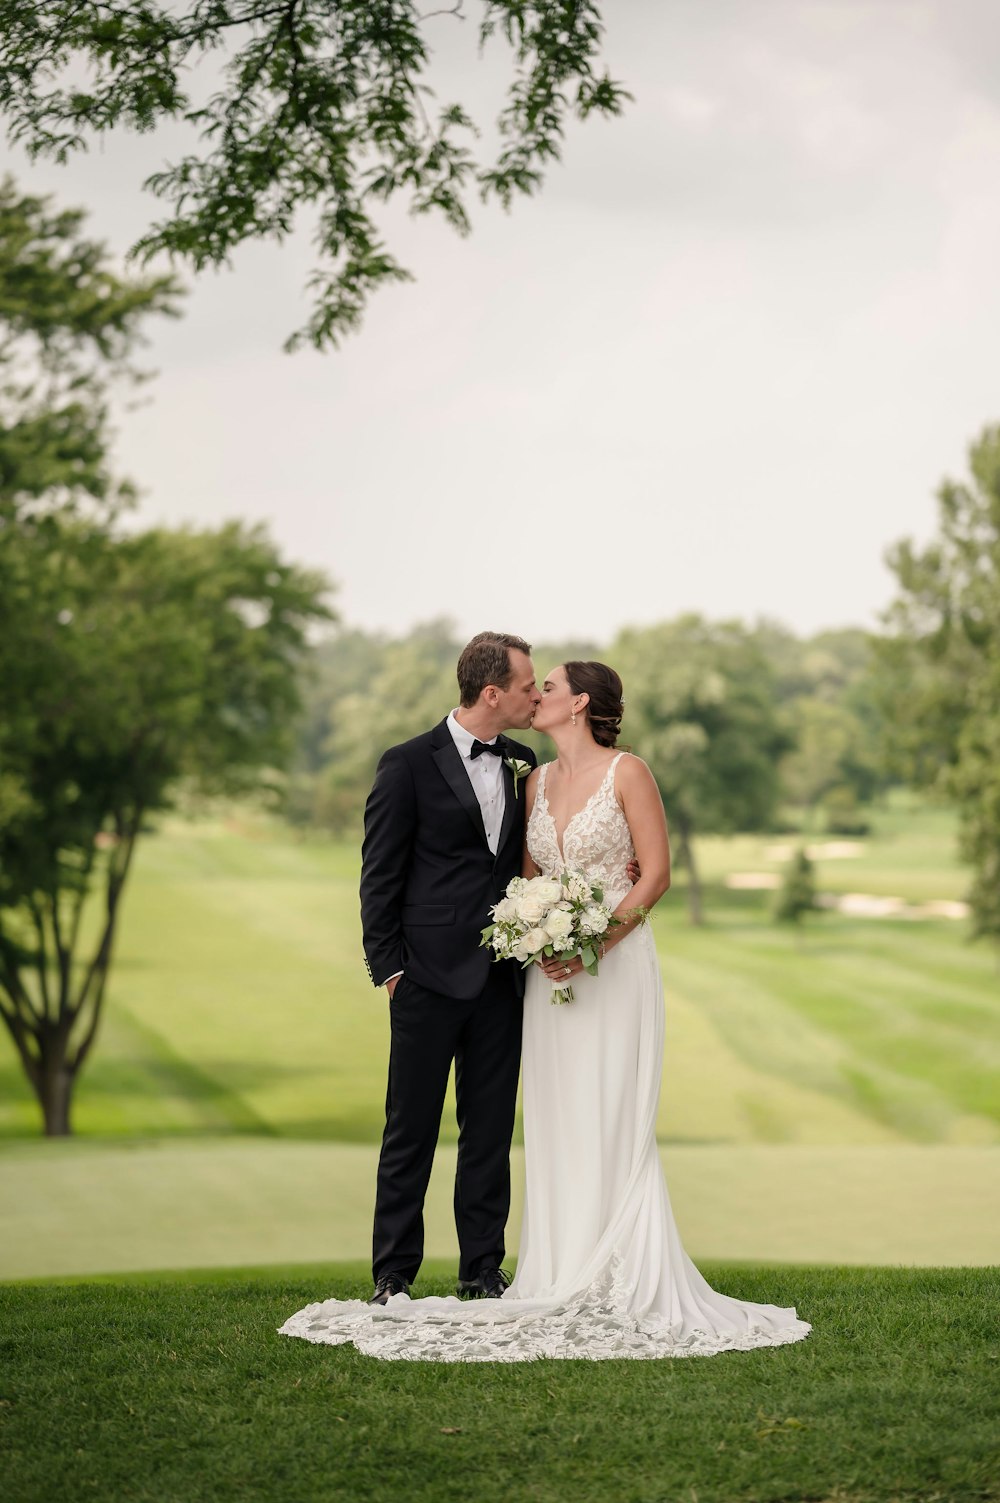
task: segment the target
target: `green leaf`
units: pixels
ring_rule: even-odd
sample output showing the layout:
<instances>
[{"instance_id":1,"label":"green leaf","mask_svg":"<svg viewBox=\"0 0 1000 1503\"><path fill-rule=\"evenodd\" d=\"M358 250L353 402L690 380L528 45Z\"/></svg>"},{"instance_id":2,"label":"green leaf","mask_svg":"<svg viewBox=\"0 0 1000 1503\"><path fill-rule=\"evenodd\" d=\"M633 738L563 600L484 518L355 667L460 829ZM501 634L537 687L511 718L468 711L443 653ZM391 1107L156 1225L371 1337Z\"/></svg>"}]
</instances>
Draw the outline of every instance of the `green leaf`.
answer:
<instances>
[{"instance_id":1,"label":"green leaf","mask_svg":"<svg viewBox=\"0 0 1000 1503\"><path fill-rule=\"evenodd\" d=\"M435 213L462 235L469 232L468 193L497 196L505 206L537 189L559 153L569 119L617 115L628 95L600 65L602 30L594 0L504 0L504 19L487 16L484 26L506 40L512 77L496 125L500 152L478 153L479 125L459 102L447 102L432 121L421 99L438 27L412 4L365 4L335 0L235 6L224 0L188 0L178 4L93 0L0 0L0 106L10 134L32 154L63 160L115 126L151 134L159 124L177 121L193 128L191 153L160 170L148 160L141 176L167 209L132 249L138 257L174 256L196 269L224 264L244 241L288 238L302 213L315 222L321 262L314 279L312 314L285 347L334 348L359 326L372 293L410 275L383 246L368 207L400 197L412 214ZM222 48L227 62L220 71L215 60Z\"/></svg>"}]
</instances>

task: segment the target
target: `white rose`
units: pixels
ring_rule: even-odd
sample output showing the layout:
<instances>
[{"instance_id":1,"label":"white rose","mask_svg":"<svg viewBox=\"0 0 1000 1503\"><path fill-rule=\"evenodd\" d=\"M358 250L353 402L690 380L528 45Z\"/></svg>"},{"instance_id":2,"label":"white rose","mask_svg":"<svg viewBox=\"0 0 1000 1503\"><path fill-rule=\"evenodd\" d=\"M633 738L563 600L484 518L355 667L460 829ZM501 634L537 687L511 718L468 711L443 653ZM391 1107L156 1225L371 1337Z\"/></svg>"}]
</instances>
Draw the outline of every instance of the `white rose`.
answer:
<instances>
[{"instance_id":1,"label":"white rose","mask_svg":"<svg viewBox=\"0 0 1000 1503\"><path fill-rule=\"evenodd\" d=\"M499 901L492 910L494 920L498 923L511 923L515 921L517 916L516 904L510 896Z\"/></svg>"},{"instance_id":2,"label":"white rose","mask_svg":"<svg viewBox=\"0 0 1000 1503\"><path fill-rule=\"evenodd\" d=\"M553 944L561 946L561 942L567 938L573 927L572 913L560 907L554 910L549 914L544 926L548 933Z\"/></svg>"},{"instance_id":3,"label":"white rose","mask_svg":"<svg viewBox=\"0 0 1000 1503\"><path fill-rule=\"evenodd\" d=\"M528 930L519 943L518 949L523 947L525 951L523 958L540 953L549 942L549 937L545 929L536 927Z\"/></svg>"},{"instance_id":4,"label":"white rose","mask_svg":"<svg viewBox=\"0 0 1000 1503\"><path fill-rule=\"evenodd\" d=\"M585 909L580 920L580 925L583 932L589 935L597 935L605 932L608 926L608 915L600 906L592 905Z\"/></svg>"},{"instance_id":5,"label":"white rose","mask_svg":"<svg viewBox=\"0 0 1000 1503\"><path fill-rule=\"evenodd\" d=\"M538 878L531 885L531 890L548 906L558 902L562 896L562 887L560 882L549 878Z\"/></svg>"},{"instance_id":6,"label":"white rose","mask_svg":"<svg viewBox=\"0 0 1000 1503\"><path fill-rule=\"evenodd\" d=\"M532 927L537 926L545 915L548 910L550 903L533 891L529 891L518 897L516 905L517 916L520 922Z\"/></svg>"},{"instance_id":7,"label":"white rose","mask_svg":"<svg viewBox=\"0 0 1000 1503\"><path fill-rule=\"evenodd\" d=\"M565 889L569 899L574 902L583 902L589 897L590 893L589 885L584 878L575 875L570 877Z\"/></svg>"}]
</instances>

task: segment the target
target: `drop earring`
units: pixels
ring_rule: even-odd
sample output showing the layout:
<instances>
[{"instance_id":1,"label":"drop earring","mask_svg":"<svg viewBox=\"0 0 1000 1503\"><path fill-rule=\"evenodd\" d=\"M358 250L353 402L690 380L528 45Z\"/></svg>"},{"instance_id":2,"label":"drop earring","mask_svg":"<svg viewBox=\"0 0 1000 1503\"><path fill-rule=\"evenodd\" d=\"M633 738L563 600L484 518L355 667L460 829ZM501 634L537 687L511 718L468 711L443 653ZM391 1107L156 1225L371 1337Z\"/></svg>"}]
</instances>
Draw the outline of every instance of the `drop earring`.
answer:
<instances>
[{"instance_id":1,"label":"drop earring","mask_svg":"<svg viewBox=\"0 0 1000 1503\"><path fill-rule=\"evenodd\" d=\"M571 713L571 721L574 726L576 725L576 721L577 719L575 709Z\"/></svg>"}]
</instances>

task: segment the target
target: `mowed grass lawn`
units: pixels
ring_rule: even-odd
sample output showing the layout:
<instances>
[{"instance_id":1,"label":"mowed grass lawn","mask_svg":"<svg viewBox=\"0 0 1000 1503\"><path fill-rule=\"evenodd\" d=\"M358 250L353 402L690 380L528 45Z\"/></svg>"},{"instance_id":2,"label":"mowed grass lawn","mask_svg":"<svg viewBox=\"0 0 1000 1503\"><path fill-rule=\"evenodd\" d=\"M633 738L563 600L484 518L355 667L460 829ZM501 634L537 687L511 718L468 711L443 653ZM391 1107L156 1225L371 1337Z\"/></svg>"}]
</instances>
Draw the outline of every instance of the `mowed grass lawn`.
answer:
<instances>
[{"instance_id":1,"label":"mowed grass lawn","mask_svg":"<svg viewBox=\"0 0 1000 1503\"><path fill-rule=\"evenodd\" d=\"M127 1503L461 1503L478 1498L556 1503L965 1503L1000 1500L997 1271L758 1268L706 1267L713 1283L748 1298L796 1304L815 1326L810 1339L790 1347L683 1360L449 1365L375 1361L346 1348L318 1347L276 1335L279 1322L323 1288L346 1298L368 1288L364 1269L275 1269L265 1278L249 1276L0 1287L0 1447L3 1453L3 1497L11 1503ZM450 1289L442 1268L434 1292Z\"/></svg>"},{"instance_id":2,"label":"mowed grass lawn","mask_svg":"<svg viewBox=\"0 0 1000 1503\"><path fill-rule=\"evenodd\" d=\"M363 968L357 898L357 847L298 839L281 827L238 814L228 821L167 824L141 845L124 919L101 1039L76 1092L75 1127L83 1136L118 1137L239 1133L360 1143L377 1143L382 1123L387 1026L384 996L370 988ZM811 919L801 940L770 922L770 894L726 890L723 878L732 870L776 870L768 838L702 841L709 923L699 931L688 925L682 874L654 917L666 988L668 1028L659 1135L676 1144L996 1144L1000 1139L1000 973L989 947L969 945L964 922L869 920L828 913ZM885 810L860 858L819 863L820 887L893 894L917 900L960 896L965 877L954 861L954 824L948 813L913 806ZM37 1114L5 1033L0 1041L0 1140L36 1134ZM446 1112L442 1138L454 1141L454 1118Z\"/></svg>"},{"instance_id":3,"label":"mowed grass lawn","mask_svg":"<svg viewBox=\"0 0 1000 1503\"><path fill-rule=\"evenodd\" d=\"M0 1199L11 1207L0 1249L0 1277L363 1257L369 1241L374 1160L382 1124L387 1036L386 1006L364 975L357 904L357 847L297 839L286 830L237 811L226 821L169 822L140 848L99 1045L79 1085L73 1143L40 1142L35 1110L5 1035L0 1042ZM654 918L665 979L668 1031L659 1131L680 1225L695 1256L817 1262L1000 1263L1000 977L989 949L969 945L963 923L864 920L828 913L812 919L801 941L770 922L768 894L727 890L726 872L776 869L769 838L702 842L710 922L700 931L688 925L681 879ZM896 808L879 815L879 831L857 860L820 863L821 887L954 898L965 878L954 862L952 821L939 811ZM448 1108L428 1208L428 1250L445 1257L455 1246L450 1204L455 1124ZM508 1246L517 1248L517 1189Z\"/></svg>"}]
</instances>

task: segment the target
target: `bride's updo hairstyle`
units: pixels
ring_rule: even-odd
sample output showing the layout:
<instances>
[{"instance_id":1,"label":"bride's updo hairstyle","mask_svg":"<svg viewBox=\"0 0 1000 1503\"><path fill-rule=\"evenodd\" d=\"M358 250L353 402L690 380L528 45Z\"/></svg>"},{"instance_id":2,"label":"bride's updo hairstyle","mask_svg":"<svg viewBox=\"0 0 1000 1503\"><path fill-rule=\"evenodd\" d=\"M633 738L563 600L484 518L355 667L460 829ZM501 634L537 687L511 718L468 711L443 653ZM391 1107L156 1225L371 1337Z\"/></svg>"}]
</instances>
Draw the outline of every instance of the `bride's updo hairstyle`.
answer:
<instances>
[{"instance_id":1,"label":"bride's updo hairstyle","mask_svg":"<svg viewBox=\"0 0 1000 1503\"><path fill-rule=\"evenodd\" d=\"M573 695L589 694L589 704L584 709L596 744L610 748L616 745L624 709L622 681L616 671L600 662L574 660L562 664Z\"/></svg>"}]
</instances>

